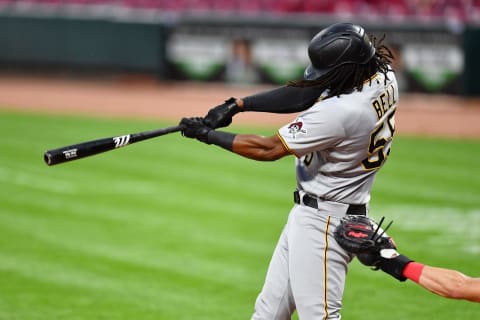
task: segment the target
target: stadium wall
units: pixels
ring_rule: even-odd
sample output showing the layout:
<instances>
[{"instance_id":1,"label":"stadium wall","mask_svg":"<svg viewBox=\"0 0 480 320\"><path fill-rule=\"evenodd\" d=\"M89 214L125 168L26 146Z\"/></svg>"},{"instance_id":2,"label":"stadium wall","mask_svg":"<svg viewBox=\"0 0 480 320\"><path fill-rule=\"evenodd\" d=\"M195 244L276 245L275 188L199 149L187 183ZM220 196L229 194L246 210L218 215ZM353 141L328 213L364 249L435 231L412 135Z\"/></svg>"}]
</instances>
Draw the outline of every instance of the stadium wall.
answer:
<instances>
[{"instance_id":1,"label":"stadium wall","mask_svg":"<svg viewBox=\"0 0 480 320\"><path fill-rule=\"evenodd\" d=\"M306 49L309 39L323 27L337 21L331 17L305 16L299 17L249 16L241 17L201 15L186 15L174 17L162 14L135 11L121 12L115 11L97 12L65 8L48 11L0 9L0 64L5 69L25 68L68 69L97 72L101 70L119 72L139 72L152 74L161 79L213 81L280 83L300 77L307 62ZM404 91L430 93L444 93L475 96L480 95L480 86L474 77L480 70L478 58L480 51L479 39L480 29L473 26L462 28L454 27L446 23L397 23L389 21L352 21L361 24L380 39L385 32L388 43L394 50L396 56L395 67L399 72L399 81ZM240 70L240 61L244 66Z\"/></svg>"}]
</instances>

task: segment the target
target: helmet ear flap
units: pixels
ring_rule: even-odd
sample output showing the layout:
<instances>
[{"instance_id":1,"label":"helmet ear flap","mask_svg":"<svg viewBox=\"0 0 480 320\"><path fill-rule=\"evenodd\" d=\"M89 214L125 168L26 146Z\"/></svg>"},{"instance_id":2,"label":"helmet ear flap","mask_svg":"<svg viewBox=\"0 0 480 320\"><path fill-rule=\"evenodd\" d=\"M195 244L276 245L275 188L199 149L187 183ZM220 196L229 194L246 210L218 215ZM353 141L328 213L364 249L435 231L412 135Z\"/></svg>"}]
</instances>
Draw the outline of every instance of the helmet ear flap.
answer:
<instances>
[{"instance_id":1,"label":"helmet ear flap","mask_svg":"<svg viewBox=\"0 0 480 320\"><path fill-rule=\"evenodd\" d=\"M308 46L308 54L310 61L310 65L305 69L304 76L304 80L315 80L330 71L334 68L346 64L366 64L375 54L375 47L366 34L364 29L360 26L349 23L337 23L326 28L315 35Z\"/></svg>"}]
</instances>

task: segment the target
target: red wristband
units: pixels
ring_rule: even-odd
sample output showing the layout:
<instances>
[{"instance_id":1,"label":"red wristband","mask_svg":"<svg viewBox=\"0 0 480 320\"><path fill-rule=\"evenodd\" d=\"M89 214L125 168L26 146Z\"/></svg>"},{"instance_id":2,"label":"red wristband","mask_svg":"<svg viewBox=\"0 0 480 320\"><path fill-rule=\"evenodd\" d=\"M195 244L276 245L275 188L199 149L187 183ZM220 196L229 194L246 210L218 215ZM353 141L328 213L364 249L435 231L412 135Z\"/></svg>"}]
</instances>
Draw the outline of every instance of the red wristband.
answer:
<instances>
[{"instance_id":1,"label":"red wristband","mask_svg":"<svg viewBox=\"0 0 480 320\"><path fill-rule=\"evenodd\" d=\"M424 265L419 263L413 262L409 262L403 271L403 276L417 283L419 282L420 278L421 275L423 271Z\"/></svg>"}]
</instances>

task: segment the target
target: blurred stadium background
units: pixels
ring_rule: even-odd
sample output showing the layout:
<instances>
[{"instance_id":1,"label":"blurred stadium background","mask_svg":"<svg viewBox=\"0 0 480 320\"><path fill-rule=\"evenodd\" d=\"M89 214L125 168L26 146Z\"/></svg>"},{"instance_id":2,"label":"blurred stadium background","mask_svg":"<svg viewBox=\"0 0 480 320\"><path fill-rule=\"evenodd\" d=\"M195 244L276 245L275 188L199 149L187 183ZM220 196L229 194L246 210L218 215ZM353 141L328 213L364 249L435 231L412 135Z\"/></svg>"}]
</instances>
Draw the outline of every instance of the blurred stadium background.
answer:
<instances>
[{"instance_id":1,"label":"blurred stadium background","mask_svg":"<svg viewBox=\"0 0 480 320\"><path fill-rule=\"evenodd\" d=\"M230 96L242 97L302 76L307 61L306 50L310 38L323 27L340 20L358 23L379 38L386 34L386 42L393 48L402 94L397 120L399 129L391 158L378 177L372 196L372 215L396 220L391 230L403 252L413 258L434 265L457 269L473 276L480 276L480 179L477 166L480 155L480 80L480 0L437 0L254 0L250 1L232 0L0 0L0 135L0 232L0 319L244 319L249 318L270 257L290 206L294 177L291 158L274 163L258 163L233 156L224 151L172 135L50 169L42 161L43 151L76 142L170 125L181 116L200 115ZM477 319L480 312L478 304L441 299L408 282L403 284L353 262L346 290L343 315L344 319ZM241 114L232 126L232 131L270 134L289 117Z\"/></svg>"},{"instance_id":2,"label":"blurred stadium background","mask_svg":"<svg viewBox=\"0 0 480 320\"><path fill-rule=\"evenodd\" d=\"M480 95L480 85L477 79L480 48L479 42L480 2L476 0L343 0L335 1L313 0L254 0L250 1L230 0L128 0L122 1L100 0L0 0L0 7L0 59L3 69L34 68L38 70L71 69L76 71L137 72L165 80L186 80L219 81L278 84L301 76L307 60L305 50L311 37L321 28L336 21L351 21L363 24L369 32L379 37L386 33L388 43L398 56L397 67L403 89L407 91L472 95Z\"/></svg>"}]
</instances>

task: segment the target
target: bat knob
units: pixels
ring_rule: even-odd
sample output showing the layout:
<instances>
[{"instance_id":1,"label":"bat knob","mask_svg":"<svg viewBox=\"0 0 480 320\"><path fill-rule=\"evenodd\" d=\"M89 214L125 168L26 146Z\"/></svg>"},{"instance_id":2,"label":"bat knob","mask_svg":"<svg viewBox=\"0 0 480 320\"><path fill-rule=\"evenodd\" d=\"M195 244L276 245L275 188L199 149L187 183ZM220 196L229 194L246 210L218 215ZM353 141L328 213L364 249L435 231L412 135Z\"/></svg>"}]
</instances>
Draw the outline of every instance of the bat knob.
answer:
<instances>
[{"instance_id":1,"label":"bat knob","mask_svg":"<svg viewBox=\"0 0 480 320\"><path fill-rule=\"evenodd\" d=\"M44 155L44 162L48 165L50 166L52 163L52 156L49 152L45 152Z\"/></svg>"}]
</instances>

